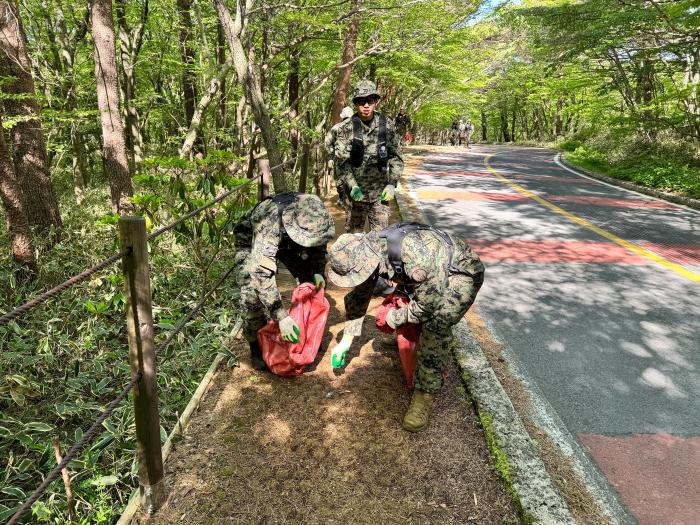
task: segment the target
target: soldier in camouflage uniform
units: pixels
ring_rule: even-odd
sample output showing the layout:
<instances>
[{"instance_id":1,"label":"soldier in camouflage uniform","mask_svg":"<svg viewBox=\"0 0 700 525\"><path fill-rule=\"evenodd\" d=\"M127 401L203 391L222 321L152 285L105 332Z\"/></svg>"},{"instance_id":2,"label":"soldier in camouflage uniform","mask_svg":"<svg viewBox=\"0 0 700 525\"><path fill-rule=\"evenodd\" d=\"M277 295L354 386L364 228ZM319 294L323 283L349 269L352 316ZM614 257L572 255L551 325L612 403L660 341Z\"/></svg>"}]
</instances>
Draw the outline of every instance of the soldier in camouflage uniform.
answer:
<instances>
[{"instance_id":1,"label":"soldier in camouflage uniform","mask_svg":"<svg viewBox=\"0 0 700 525\"><path fill-rule=\"evenodd\" d=\"M353 101L356 112L354 116L340 124L336 132L334 155L338 182L345 187L352 200L350 226L351 232L362 232L368 219L370 230L378 230L388 226L389 210L389 203L394 197L395 189L403 169L403 161L400 155L399 137L395 132L393 120L375 112L376 105L381 99L374 83L368 80L361 80L355 87Z\"/></svg>"},{"instance_id":2,"label":"soldier in camouflage uniform","mask_svg":"<svg viewBox=\"0 0 700 525\"><path fill-rule=\"evenodd\" d=\"M328 158L328 167L333 176L338 194L338 205L344 210L346 215L344 232L350 232L351 203L349 193L345 186L340 180L337 174L335 159L335 146L337 139L337 131L342 124L354 114L351 107L344 107L340 114L341 121L333 126L328 132L325 137L324 142Z\"/></svg>"},{"instance_id":3,"label":"soldier in camouflage uniform","mask_svg":"<svg viewBox=\"0 0 700 525\"><path fill-rule=\"evenodd\" d=\"M250 346L252 366L260 371L266 368L257 339L257 331L271 319L278 321L282 338L292 342L299 342L299 330L284 307L276 283L277 261L281 261L299 282L314 282L317 289L325 285L324 275L327 242L333 238L335 229L333 220L319 198L315 195L289 192L279 194L264 200L247 212L235 227L237 256L240 267L238 282L240 289L240 305L244 316L243 333Z\"/></svg>"},{"instance_id":4,"label":"soldier in camouflage uniform","mask_svg":"<svg viewBox=\"0 0 700 525\"><path fill-rule=\"evenodd\" d=\"M416 355L415 389L409 409L403 421L403 429L414 432L421 430L427 425L436 394L444 383L443 370L449 356L449 343L452 336L451 327L461 319L472 304L483 282L484 267L479 258L464 242L437 229L417 223L398 223L382 231L363 234L346 234L338 238L329 252L330 267L329 278L338 286L355 288L345 297L346 323L343 339L332 351L332 361L335 368L344 365L344 357L354 337L360 334L362 325L376 279L380 276L393 281L408 294L411 300L407 306L390 311L386 319L388 325L395 329L406 323L422 324L422 331Z\"/></svg>"}]
</instances>

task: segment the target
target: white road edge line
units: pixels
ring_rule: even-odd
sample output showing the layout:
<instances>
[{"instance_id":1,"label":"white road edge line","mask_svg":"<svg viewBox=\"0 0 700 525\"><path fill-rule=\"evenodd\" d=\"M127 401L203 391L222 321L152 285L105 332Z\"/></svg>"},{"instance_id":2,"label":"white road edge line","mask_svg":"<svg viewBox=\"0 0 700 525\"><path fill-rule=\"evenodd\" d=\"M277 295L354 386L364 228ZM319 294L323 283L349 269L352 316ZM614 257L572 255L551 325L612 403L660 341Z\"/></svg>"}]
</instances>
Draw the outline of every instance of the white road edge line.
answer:
<instances>
[{"instance_id":1,"label":"white road edge line","mask_svg":"<svg viewBox=\"0 0 700 525\"><path fill-rule=\"evenodd\" d=\"M695 213L700 215L700 210L694 209L685 205L669 201L655 196L642 193L606 182L589 176L570 168L562 163L560 160L562 153L557 153L552 160L560 167L573 174L604 185L649 199L655 200L673 205Z\"/></svg>"}]
</instances>

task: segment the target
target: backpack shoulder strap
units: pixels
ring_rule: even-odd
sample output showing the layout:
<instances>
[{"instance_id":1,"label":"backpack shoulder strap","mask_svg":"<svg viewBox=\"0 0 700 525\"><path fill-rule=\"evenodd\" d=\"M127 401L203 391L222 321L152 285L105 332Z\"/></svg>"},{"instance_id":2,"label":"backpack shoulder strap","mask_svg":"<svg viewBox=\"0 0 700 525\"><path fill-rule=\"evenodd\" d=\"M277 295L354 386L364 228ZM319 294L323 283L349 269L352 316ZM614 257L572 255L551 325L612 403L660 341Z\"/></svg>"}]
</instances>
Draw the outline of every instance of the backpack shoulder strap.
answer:
<instances>
[{"instance_id":1,"label":"backpack shoulder strap","mask_svg":"<svg viewBox=\"0 0 700 525\"><path fill-rule=\"evenodd\" d=\"M362 123L358 115L354 114L352 118L353 134L353 138L351 147L350 156L352 166L356 168L361 166L364 156L364 141L363 137L364 135Z\"/></svg>"},{"instance_id":2,"label":"backpack shoulder strap","mask_svg":"<svg viewBox=\"0 0 700 525\"><path fill-rule=\"evenodd\" d=\"M401 248L404 237L410 232L420 230L430 230L430 226L416 222L400 222L378 232L379 237L387 239L387 247L388 259L399 281L407 282L411 280L405 273L404 265L401 255Z\"/></svg>"}]
</instances>

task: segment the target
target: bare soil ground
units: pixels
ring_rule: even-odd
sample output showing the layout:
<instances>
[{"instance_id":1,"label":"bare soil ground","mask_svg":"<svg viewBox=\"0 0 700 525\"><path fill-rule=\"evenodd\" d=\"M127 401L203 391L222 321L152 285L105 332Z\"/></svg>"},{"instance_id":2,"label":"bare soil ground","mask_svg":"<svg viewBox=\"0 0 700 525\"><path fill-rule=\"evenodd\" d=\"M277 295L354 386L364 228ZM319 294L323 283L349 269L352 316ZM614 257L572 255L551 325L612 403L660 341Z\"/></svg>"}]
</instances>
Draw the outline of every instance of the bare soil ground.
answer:
<instances>
[{"instance_id":1,"label":"bare soil ground","mask_svg":"<svg viewBox=\"0 0 700 525\"><path fill-rule=\"evenodd\" d=\"M341 372L332 370L328 349L340 339L344 316L343 297L347 291L329 286L327 294L331 307L328 329L315 363L302 375L292 380L254 371L248 365L248 347L242 339L234 344L242 359L241 367L219 371L183 437L166 463L167 504L151 519L138 518L139 523L169 524L174 523L199 524L226 523L257 524L518 524L513 505L492 465L482 431L453 364L427 430L413 435L402 430L400 424L411 397L406 389L397 351L379 346L373 313L382 300L375 298L365 321L364 332L346 358L347 365ZM287 301L294 283L282 274L280 284ZM339 226L342 213L333 206Z\"/></svg>"}]
</instances>

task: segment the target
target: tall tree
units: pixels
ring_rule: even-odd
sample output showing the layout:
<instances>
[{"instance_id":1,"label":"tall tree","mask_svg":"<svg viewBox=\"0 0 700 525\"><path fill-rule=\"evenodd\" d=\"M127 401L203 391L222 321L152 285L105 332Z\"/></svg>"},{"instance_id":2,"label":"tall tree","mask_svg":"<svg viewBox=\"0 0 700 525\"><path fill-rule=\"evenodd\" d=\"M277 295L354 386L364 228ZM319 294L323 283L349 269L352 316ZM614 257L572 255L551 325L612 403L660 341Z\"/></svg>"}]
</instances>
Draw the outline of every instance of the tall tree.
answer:
<instances>
[{"instance_id":1,"label":"tall tree","mask_svg":"<svg viewBox=\"0 0 700 525\"><path fill-rule=\"evenodd\" d=\"M119 101L114 29L111 0L91 0L92 31L94 43L94 57L98 104L100 113L102 130L104 170L110 184L112 211L121 215L130 213L134 210L129 198L134 194L129 170L124 133L124 129L119 108Z\"/></svg>"},{"instance_id":2,"label":"tall tree","mask_svg":"<svg viewBox=\"0 0 700 525\"><path fill-rule=\"evenodd\" d=\"M338 74L338 78L335 89L331 113L331 125L334 125L340 121L340 113L347 102L347 98L353 66L353 62L356 56L356 50L360 24L360 16L357 11L360 6L360 0L355 0L353 4L353 14L349 21L346 35L343 44L341 64Z\"/></svg>"},{"instance_id":3,"label":"tall tree","mask_svg":"<svg viewBox=\"0 0 700 525\"><path fill-rule=\"evenodd\" d=\"M180 18L179 25L180 32L179 33L180 38L179 42L182 65L182 87L184 99L185 118L186 126L190 127L194 116L197 100L197 90L195 72L195 54L192 44L192 40L193 30L191 12L192 0L176 0ZM195 152L202 149L201 135L198 135L193 148Z\"/></svg>"},{"instance_id":4,"label":"tall tree","mask_svg":"<svg viewBox=\"0 0 700 525\"><path fill-rule=\"evenodd\" d=\"M5 211L10 238L12 255L16 262L34 274L37 270L37 263L35 257L32 240L25 211L10 154L5 141L4 132L2 128L2 119L0 116L0 196Z\"/></svg>"},{"instance_id":5,"label":"tall tree","mask_svg":"<svg viewBox=\"0 0 700 525\"><path fill-rule=\"evenodd\" d=\"M245 94L253 113L255 122L260 129L267 152L267 156L270 164L273 181L276 192L287 191L287 184L283 175L282 156L265 102L259 79L256 74L251 74L247 51L242 40L247 24L247 18L253 4L253 0L236 0L236 15L234 20L224 0L212 0L216 9L228 41L239 81L243 86Z\"/></svg>"},{"instance_id":6,"label":"tall tree","mask_svg":"<svg viewBox=\"0 0 700 525\"><path fill-rule=\"evenodd\" d=\"M24 30L17 7L11 0L0 0L0 75L13 78L3 83L2 91L9 95L4 101L6 115L12 121L11 134L14 169L20 189L26 215L30 225L43 230L53 227L58 230L63 226L50 174L40 115L40 110L36 97Z\"/></svg>"}]
</instances>

